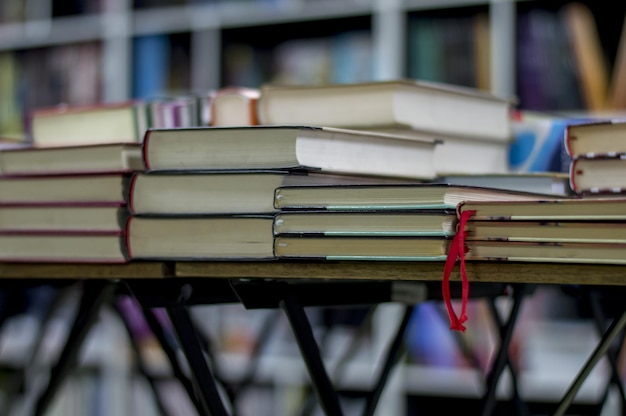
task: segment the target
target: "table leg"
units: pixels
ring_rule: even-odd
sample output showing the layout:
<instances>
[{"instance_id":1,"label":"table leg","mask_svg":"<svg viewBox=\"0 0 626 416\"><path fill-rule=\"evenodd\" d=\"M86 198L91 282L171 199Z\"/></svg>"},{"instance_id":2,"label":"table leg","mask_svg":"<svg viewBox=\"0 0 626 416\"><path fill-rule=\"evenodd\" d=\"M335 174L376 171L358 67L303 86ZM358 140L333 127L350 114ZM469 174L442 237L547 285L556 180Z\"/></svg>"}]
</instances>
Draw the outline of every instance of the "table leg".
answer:
<instances>
[{"instance_id":1,"label":"table leg","mask_svg":"<svg viewBox=\"0 0 626 416\"><path fill-rule=\"evenodd\" d=\"M146 366L142 356L140 346L137 340L126 315L118 303L114 303L115 310L123 323L128 335L130 345L134 355L138 371L148 382L152 390L159 414L163 416L168 414L166 407L161 399L161 397L155 380Z\"/></svg>"},{"instance_id":2,"label":"table leg","mask_svg":"<svg viewBox=\"0 0 626 416\"><path fill-rule=\"evenodd\" d=\"M201 344L188 312L185 306L181 305L167 308L168 313L172 322L174 329L190 368L192 376L192 381L198 393L198 397L206 415L216 416L228 414L220 396L214 377L205 359Z\"/></svg>"},{"instance_id":3,"label":"table leg","mask_svg":"<svg viewBox=\"0 0 626 416\"><path fill-rule=\"evenodd\" d=\"M573 401L578 391L599 360L604 356L613 342L626 325L626 310L624 310L621 315L613 321L605 333L594 351L585 364L581 369L567 391L558 406L554 416L560 416L564 415L567 409Z\"/></svg>"},{"instance_id":4,"label":"table leg","mask_svg":"<svg viewBox=\"0 0 626 416\"><path fill-rule=\"evenodd\" d=\"M89 331L97 319L101 306L110 299L115 289L116 283L107 281L95 280L83 281L83 291L81 301L72 326L64 347L57 363L52 369L50 379L46 388L37 400L34 413L35 416L39 416L44 415L55 394L71 370L75 365L81 347Z\"/></svg>"},{"instance_id":5,"label":"table leg","mask_svg":"<svg viewBox=\"0 0 626 416\"><path fill-rule=\"evenodd\" d=\"M518 415L523 416L528 416L530 413L527 404L522 399L519 392L517 369L516 369L507 352L505 365L508 366L512 379L513 397L513 401ZM504 336L505 330L505 325L496 307L495 299L491 298L488 301L488 305L498 330L501 340Z\"/></svg>"},{"instance_id":6,"label":"table leg","mask_svg":"<svg viewBox=\"0 0 626 416\"><path fill-rule=\"evenodd\" d=\"M172 345L172 339L168 335L158 320L154 315L151 309L143 309L147 324L154 335L157 339L171 366L175 377L176 377L185 389L189 398L200 415L205 411L197 398L196 392L189 378L184 373L176 355L176 345Z\"/></svg>"},{"instance_id":7,"label":"table leg","mask_svg":"<svg viewBox=\"0 0 626 416\"><path fill-rule=\"evenodd\" d=\"M620 393L621 407L626 412L626 396L620 374L618 362L619 355L623 342L616 347L609 349L606 354L611 370L611 378L606 390L604 397L606 398L608 394L611 385L615 385ZM590 305L591 311L599 336L602 336L606 328L606 318L602 310L601 302L596 291L592 290L584 291L583 292L587 297ZM622 342L623 340L624 334L622 330Z\"/></svg>"},{"instance_id":8,"label":"table leg","mask_svg":"<svg viewBox=\"0 0 626 416\"><path fill-rule=\"evenodd\" d=\"M280 302L281 309L285 312L295 336L299 348L303 357L312 381L313 386L317 394L325 414L331 416L338 415L342 415L342 410L340 404L338 395L330 379L324 366L319 348L313 334L310 324L303 307L299 304L296 298L290 293L286 292Z\"/></svg>"},{"instance_id":9,"label":"table leg","mask_svg":"<svg viewBox=\"0 0 626 416\"><path fill-rule=\"evenodd\" d=\"M365 416L370 416L374 414L378 402L390 373L393 368L398 362L400 358L404 339L404 335L414 309L414 306L407 306L402 319L384 360L384 364L379 377L373 390L367 397L366 404L363 414Z\"/></svg>"},{"instance_id":10,"label":"table leg","mask_svg":"<svg viewBox=\"0 0 626 416\"><path fill-rule=\"evenodd\" d=\"M514 288L513 305L506 323L501 329L500 334L501 335L500 346L493 363L491 370L488 375L487 380L487 390L482 399L482 416L488 416L492 414L496 403L496 390L499 379L506 365L508 358L508 351L512 337L516 321L520 311L522 302L528 289L527 285L516 285Z\"/></svg>"}]
</instances>

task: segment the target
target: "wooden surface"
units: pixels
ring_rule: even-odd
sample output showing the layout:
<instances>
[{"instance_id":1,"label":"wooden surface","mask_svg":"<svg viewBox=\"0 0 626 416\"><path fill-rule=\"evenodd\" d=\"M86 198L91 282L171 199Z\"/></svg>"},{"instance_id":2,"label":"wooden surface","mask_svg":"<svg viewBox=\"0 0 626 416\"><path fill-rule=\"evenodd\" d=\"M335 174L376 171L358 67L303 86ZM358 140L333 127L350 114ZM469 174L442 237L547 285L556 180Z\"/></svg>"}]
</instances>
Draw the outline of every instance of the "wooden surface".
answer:
<instances>
[{"instance_id":1,"label":"wooden surface","mask_svg":"<svg viewBox=\"0 0 626 416\"><path fill-rule=\"evenodd\" d=\"M68 279L115 279L138 278L161 278L171 274L165 264L160 262L137 262L128 264L74 264L52 263L48 264L28 263L0 263L0 278L45 278Z\"/></svg>"},{"instance_id":2,"label":"wooden surface","mask_svg":"<svg viewBox=\"0 0 626 416\"><path fill-rule=\"evenodd\" d=\"M178 262L172 266L159 262L138 262L127 264L48 264L26 263L0 263L0 278L118 279L178 277L233 278L257 278L356 279L437 281L442 280L443 262L382 262L368 261L324 262L249 261L217 262ZM626 266L613 265L537 263L468 262L467 269L470 281L487 282L557 284L579 284L626 285ZM451 280L459 280L459 267L457 264L451 276Z\"/></svg>"},{"instance_id":3,"label":"wooden surface","mask_svg":"<svg viewBox=\"0 0 626 416\"><path fill-rule=\"evenodd\" d=\"M180 262L175 264L175 276L180 277L249 278L303 278L348 279L413 280L442 280L443 262L269 262ZM469 281L485 282L560 284L583 284L626 285L626 266L612 265L580 264L468 262L467 267ZM451 280L459 280L458 264L451 275Z\"/></svg>"}]
</instances>

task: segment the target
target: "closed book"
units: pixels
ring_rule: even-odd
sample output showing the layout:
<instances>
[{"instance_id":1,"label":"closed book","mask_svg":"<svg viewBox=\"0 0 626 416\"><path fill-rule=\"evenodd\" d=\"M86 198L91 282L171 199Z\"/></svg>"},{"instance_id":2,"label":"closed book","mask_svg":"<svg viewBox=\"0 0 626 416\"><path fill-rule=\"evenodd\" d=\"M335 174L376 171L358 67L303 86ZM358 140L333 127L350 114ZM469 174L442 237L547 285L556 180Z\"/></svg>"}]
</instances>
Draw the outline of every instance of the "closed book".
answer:
<instances>
[{"instance_id":1,"label":"closed book","mask_svg":"<svg viewBox=\"0 0 626 416\"><path fill-rule=\"evenodd\" d=\"M606 119L583 122L567 126L565 134L565 147L569 155L575 158L580 157L616 155L626 153L626 142L623 138L626 133L626 119Z\"/></svg>"},{"instance_id":2,"label":"closed book","mask_svg":"<svg viewBox=\"0 0 626 416\"><path fill-rule=\"evenodd\" d=\"M272 225L274 219L270 216L250 216L246 217L218 216L219 217L183 218L165 218L131 217L127 224L126 233L128 253L131 259L172 260L249 259L274 259Z\"/></svg>"},{"instance_id":3,"label":"closed book","mask_svg":"<svg viewBox=\"0 0 626 416\"><path fill-rule=\"evenodd\" d=\"M275 234L301 234L333 236L430 236L447 237L456 234L456 216L453 212L443 211L415 210L417 211L364 211L337 212L323 211L284 211L276 214L273 229Z\"/></svg>"},{"instance_id":4,"label":"closed book","mask_svg":"<svg viewBox=\"0 0 626 416\"><path fill-rule=\"evenodd\" d=\"M510 242L475 240L467 240L465 244L467 249L465 256L466 260L513 261L529 262L572 263L615 264L626 264L626 244L592 243Z\"/></svg>"},{"instance_id":5,"label":"closed book","mask_svg":"<svg viewBox=\"0 0 626 416\"><path fill-rule=\"evenodd\" d=\"M332 260L411 261L442 261L446 259L448 247L450 242L447 238L409 237L334 237L294 236L283 235L275 237L274 251L277 258L299 258Z\"/></svg>"},{"instance_id":6,"label":"closed book","mask_svg":"<svg viewBox=\"0 0 626 416\"><path fill-rule=\"evenodd\" d=\"M148 126L148 122L146 104L139 101L129 101L87 106L72 106L62 105L54 107L36 109L31 116L31 134L33 143L42 146L49 146L94 143L140 142Z\"/></svg>"},{"instance_id":7,"label":"closed book","mask_svg":"<svg viewBox=\"0 0 626 416\"><path fill-rule=\"evenodd\" d=\"M621 221L626 219L626 198L620 197L590 197L588 198L551 199L541 199L534 201L463 201L457 208L458 216L462 216L465 211L472 211L471 219L478 220L557 221L573 220L592 221Z\"/></svg>"},{"instance_id":8,"label":"closed book","mask_svg":"<svg viewBox=\"0 0 626 416\"><path fill-rule=\"evenodd\" d=\"M298 126L246 126L242 127L202 127L182 129L151 129L146 133L143 147L144 163L147 170L156 171L188 170L291 169L328 172L332 173L417 178L432 178L435 174L433 166L434 149L438 142L433 139L414 140L398 135L320 127Z\"/></svg>"},{"instance_id":9,"label":"closed book","mask_svg":"<svg viewBox=\"0 0 626 416\"><path fill-rule=\"evenodd\" d=\"M128 263L124 238L121 231L103 232L34 232L6 233L0 233L0 261L11 262L61 262L84 263Z\"/></svg>"},{"instance_id":10,"label":"closed book","mask_svg":"<svg viewBox=\"0 0 626 416\"><path fill-rule=\"evenodd\" d=\"M131 181L129 195L129 208L134 215L181 215L216 214L245 214L272 213L278 210L274 203L274 195L276 188L285 185L310 186L324 184L337 184L378 183L395 180L347 175L333 175L313 173L301 173L286 171L241 171L189 172L182 171L175 173L136 173Z\"/></svg>"},{"instance_id":11,"label":"closed book","mask_svg":"<svg viewBox=\"0 0 626 416\"><path fill-rule=\"evenodd\" d=\"M345 84L301 85L262 84L258 107L260 124L301 124L365 129L378 126L408 127L437 134L448 134L503 141L508 141L512 135L509 119L510 103L506 100L476 89L431 82L401 79L397 80L365 82Z\"/></svg>"},{"instance_id":12,"label":"closed book","mask_svg":"<svg viewBox=\"0 0 626 416\"><path fill-rule=\"evenodd\" d=\"M0 205L31 205L35 204L48 205L99 205L104 204L117 205L126 203L126 197L128 190L129 175L124 173L117 173L113 174L103 174L32 176L0 177Z\"/></svg>"},{"instance_id":13,"label":"closed book","mask_svg":"<svg viewBox=\"0 0 626 416\"><path fill-rule=\"evenodd\" d=\"M437 178L435 182L457 185L467 185L507 190L537 193L562 197L563 196L568 196L573 194L570 184L569 174L565 172L510 172L508 173L502 173L462 175L444 175Z\"/></svg>"},{"instance_id":14,"label":"closed book","mask_svg":"<svg viewBox=\"0 0 626 416\"><path fill-rule=\"evenodd\" d=\"M84 173L103 173L140 171L144 169L140 143L108 143L50 147L23 147L0 150L0 174L5 176L24 175L48 175Z\"/></svg>"},{"instance_id":15,"label":"closed book","mask_svg":"<svg viewBox=\"0 0 626 416\"><path fill-rule=\"evenodd\" d=\"M519 221L504 220L478 221L468 220L465 229L466 233L465 240L489 240L505 242L518 241L539 242L596 243L626 243L626 222L604 221Z\"/></svg>"},{"instance_id":16,"label":"closed book","mask_svg":"<svg viewBox=\"0 0 626 416\"><path fill-rule=\"evenodd\" d=\"M420 184L390 184L368 185L335 185L300 187L296 186L283 186L276 189L275 196L275 206L281 209L322 209L335 211L348 210L382 210L431 209L455 209L460 202L468 200L537 200L541 195L533 193L469 186L429 183Z\"/></svg>"},{"instance_id":17,"label":"closed book","mask_svg":"<svg viewBox=\"0 0 626 416\"><path fill-rule=\"evenodd\" d=\"M581 194L586 193L622 193L626 188L626 154L618 156L579 157L572 160L570 167L570 185L574 192Z\"/></svg>"},{"instance_id":18,"label":"closed book","mask_svg":"<svg viewBox=\"0 0 626 416\"><path fill-rule=\"evenodd\" d=\"M0 232L29 232L35 230L42 232L57 232L61 231L72 232L101 232L118 231L124 228L129 213L126 204L118 204L66 205L62 206L54 205L42 205L0 206Z\"/></svg>"}]
</instances>

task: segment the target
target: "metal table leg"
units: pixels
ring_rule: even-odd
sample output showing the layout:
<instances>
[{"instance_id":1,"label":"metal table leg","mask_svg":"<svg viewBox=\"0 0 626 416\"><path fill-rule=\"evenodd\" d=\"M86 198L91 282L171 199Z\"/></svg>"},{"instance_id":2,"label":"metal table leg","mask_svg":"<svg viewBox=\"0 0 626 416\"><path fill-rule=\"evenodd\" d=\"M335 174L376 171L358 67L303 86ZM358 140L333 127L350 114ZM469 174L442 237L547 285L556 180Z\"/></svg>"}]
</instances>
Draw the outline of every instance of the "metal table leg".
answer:
<instances>
[{"instance_id":1,"label":"metal table leg","mask_svg":"<svg viewBox=\"0 0 626 416\"><path fill-rule=\"evenodd\" d=\"M215 416L224 415L228 414L220 396L214 377L203 354L202 347L186 307L181 305L167 308L167 310L185 356L189 364L192 376L192 381L198 393L198 397L203 409L205 409L205 414Z\"/></svg>"},{"instance_id":2,"label":"metal table leg","mask_svg":"<svg viewBox=\"0 0 626 416\"><path fill-rule=\"evenodd\" d=\"M563 416L570 405L573 401L578 391L599 360L605 355L610 346L626 325L626 310L624 310L621 315L612 322L594 351L580 371L559 404L553 416Z\"/></svg>"},{"instance_id":3,"label":"metal table leg","mask_svg":"<svg viewBox=\"0 0 626 416\"><path fill-rule=\"evenodd\" d=\"M102 304L109 300L113 293L116 285L114 282L97 280L89 280L84 282L82 298L74 321L67 340L57 363L53 368L51 374L47 387L39 397L36 404L34 414L36 416L40 416L44 414L52 400L55 394L71 370L75 365L81 347L89 331L97 319Z\"/></svg>"},{"instance_id":4,"label":"metal table leg","mask_svg":"<svg viewBox=\"0 0 626 416\"><path fill-rule=\"evenodd\" d=\"M289 321L313 384L325 414L331 416L342 415L342 410L340 404L338 395L327 373L322 360L320 350L314 337L310 323L303 308L292 294L286 292L280 302L280 305L287 317Z\"/></svg>"},{"instance_id":5,"label":"metal table leg","mask_svg":"<svg viewBox=\"0 0 626 416\"><path fill-rule=\"evenodd\" d=\"M491 415L496 403L496 390L499 379L506 365L508 357L508 351L512 337L515 324L521 308L521 305L527 290L527 285L516 285L514 293L514 302L506 324L502 328L500 346L490 372L487 378L487 390L482 400L482 415L487 416Z\"/></svg>"},{"instance_id":6,"label":"metal table leg","mask_svg":"<svg viewBox=\"0 0 626 416\"><path fill-rule=\"evenodd\" d=\"M392 369L399 360L401 355L401 348L403 344L405 331L414 309L414 306L407 306L395 336L390 346L386 356L382 370L374 389L372 391L367 398L363 416L370 416L374 414L377 404L384 389L385 384Z\"/></svg>"}]
</instances>

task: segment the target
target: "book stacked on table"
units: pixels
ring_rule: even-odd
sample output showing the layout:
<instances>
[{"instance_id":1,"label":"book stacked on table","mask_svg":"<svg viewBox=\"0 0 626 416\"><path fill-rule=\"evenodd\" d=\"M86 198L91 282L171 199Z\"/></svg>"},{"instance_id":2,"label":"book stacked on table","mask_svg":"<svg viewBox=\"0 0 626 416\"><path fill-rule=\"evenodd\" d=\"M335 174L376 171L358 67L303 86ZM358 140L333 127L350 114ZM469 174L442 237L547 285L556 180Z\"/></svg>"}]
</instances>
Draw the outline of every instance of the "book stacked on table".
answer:
<instances>
[{"instance_id":1,"label":"book stacked on table","mask_svg":"<svg viewBox=\"0 0 626 416\"><path fill-rule=\"evenodd\" d=\"M626 119L612 120L607 119L585 122L569 125L565 133L565 148L571 159L569 172L571 188L578 194L596 195L623 194L626 190Z\"/></svg>"},{"instance_id":2,"label":"book stacked on table","mask_svg":"<svg viewBox=\"0 0 626 416\"><path fill-rule=\"evenodd\" d=\"M106 144L45 147L26 147L0 150L0 260L15 262L113 262L122 263L128 261L123 238L125 220L128 216L125 197L131 172L142 169L140 144L136 143L110 143Z\"/></svg>"},{"instance_id":3,"label":"book stacked on table","mask_svg":"<svg viewBox=\"0 0 626 416\"><path fill-rule=\"evenodd\" d=\"M435 149L433 164L437 175L466 174L505 173L509 171L508 161L509 148L514 138L511 117L511 102L477 89L406 79L355 83L300 86L268 84L261 86L257 106L259 124L306 124L397 133L418 139L435 137L443 143Z\"/></svg>"},{"instance_id":4,"label":"book stacked on table","mask_svg":"<svg viewBox=\"0 0 626 416\"><path fill-rule=\"evenodd\" d=\"M434 140L408 140L397 135L342 129L307 126L258 126L203 127L183 129L152 129L147 132L143 144L143 158L146 171L135 175L130 185L129 205L132 216L128 223L128 250L133 259L272 259L277 257L274 248L274 225L279 208L275 202L275 190L282 186L307 187L325 185L350 187L357 184L416 183L432 179L435 175L432 164L433 152L438 143Z\"/></svg>"}]
</instances>

